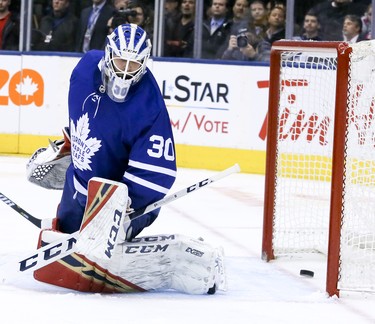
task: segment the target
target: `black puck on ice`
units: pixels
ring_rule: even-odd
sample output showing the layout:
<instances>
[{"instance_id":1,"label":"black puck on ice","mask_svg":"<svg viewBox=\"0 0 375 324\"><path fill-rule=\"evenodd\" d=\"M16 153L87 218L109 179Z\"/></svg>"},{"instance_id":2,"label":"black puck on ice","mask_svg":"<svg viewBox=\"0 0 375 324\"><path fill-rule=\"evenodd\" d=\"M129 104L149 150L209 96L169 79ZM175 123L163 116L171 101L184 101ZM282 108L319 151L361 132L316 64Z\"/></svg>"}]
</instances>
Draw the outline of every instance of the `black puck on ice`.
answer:
<instances>
[{"instance_id":1,"label":"black puck on ice","mask_svg":"<svg viewBox=\"0 0 375 324\"><path fill-rule=\"evenodd\" d=\"M214 284L213 287L212 287L208 290L207 294L211 295L215 294L216 290L216 284Z\"/></svg>"},{"instance_id":2,"label":"black puck on ice","mask_svg":"<svg viewBox=\"0 0 375 324\"><path fill-rule=\"evenodd\" d=\"M300 271L300 275L303 276L310 277L314 277L314 272L310 270L301 269Z\"/></svg>"}]
</instances>

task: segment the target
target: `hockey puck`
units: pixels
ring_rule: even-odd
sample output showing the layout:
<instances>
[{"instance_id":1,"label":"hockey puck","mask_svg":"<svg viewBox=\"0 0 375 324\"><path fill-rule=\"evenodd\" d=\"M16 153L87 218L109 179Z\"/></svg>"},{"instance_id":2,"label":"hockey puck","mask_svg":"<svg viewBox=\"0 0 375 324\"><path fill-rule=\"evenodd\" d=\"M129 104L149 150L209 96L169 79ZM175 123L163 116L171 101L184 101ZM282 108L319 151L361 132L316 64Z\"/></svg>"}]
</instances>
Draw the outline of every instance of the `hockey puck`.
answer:
<instances>
[{"instance_id":1,"label":"hockey puck","mask_svg":"<svg viewBox=\"0 0 375 324\"><path fill-rule=\"evenodd\" d=\"M211 295L215 294L216 290L216 284L214 284L213 287L212 287L208 290L207 294Z\"/></svg>"},{"instance_id":2,"label":"hockey puck","mask_svg":"<svg viewBox=\"0 0 375 324\"><path fill-rule=\"evenodd\" d=\"M303 276L310 277L314 277L314 272L310 270L301 269L300 271L300 275Z\"/></svg>"}]
</instances>

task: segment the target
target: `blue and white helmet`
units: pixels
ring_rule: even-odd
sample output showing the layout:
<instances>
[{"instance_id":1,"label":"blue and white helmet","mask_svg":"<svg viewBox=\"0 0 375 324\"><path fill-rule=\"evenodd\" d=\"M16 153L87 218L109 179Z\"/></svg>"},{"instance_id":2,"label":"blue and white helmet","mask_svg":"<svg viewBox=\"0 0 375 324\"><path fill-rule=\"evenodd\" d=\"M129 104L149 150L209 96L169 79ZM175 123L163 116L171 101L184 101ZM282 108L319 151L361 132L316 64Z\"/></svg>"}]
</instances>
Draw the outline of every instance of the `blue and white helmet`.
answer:
<instances>
[{"instance_id":1,"label":"blue and white helmet","mask_svg":"<svg viewBox=\"0 0 375 324\"><path fill-rule=\"evenodd\" d=\"M151 50L151 43L147 36L146 32L140 27L135 24L124 24L117 27L111 34L107 36L107 43L105 49L105 55L101 62L102 79L106 92L113 101L120 102L124 102L129 90L130 86L138 82L146 72L146 66Z\"/></svg>"}]
</instances>

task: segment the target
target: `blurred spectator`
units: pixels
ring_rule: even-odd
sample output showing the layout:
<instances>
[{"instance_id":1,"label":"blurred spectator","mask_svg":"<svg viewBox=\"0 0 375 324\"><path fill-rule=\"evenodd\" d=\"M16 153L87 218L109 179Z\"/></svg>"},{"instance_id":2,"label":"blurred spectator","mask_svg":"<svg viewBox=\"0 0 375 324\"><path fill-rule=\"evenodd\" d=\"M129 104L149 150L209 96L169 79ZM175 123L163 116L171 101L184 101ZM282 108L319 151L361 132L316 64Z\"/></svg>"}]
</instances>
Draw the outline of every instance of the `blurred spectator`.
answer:
<instances>
[{"instance_id":1,"label":"blurred spectator","mask_svg":"<svg viewBox=\"0 0 375 324\"><path fill-rule=\"evenodd\" d=\"M250 61L255 60L257 55L256 49L248 42L248 33L244 33L237 36L235 35L230 35L227 49L224 52L221 58L227 60Z\"/></svg>"},{"instance_id":2,"label":"blurred spectator","mask_svg":"<svg viewBox=\"0 0 375 324\"><path fill-rule=\"evenodd\" d=\"M349 43L355 43L364 40L363 34L361 34L362 32L362 22L360 17L356 15L345 15L344 20L342 32L343 36L342 40L343 40Z\"/></svg>"},{"instance_id":3,"label":"blurred spectator","mask_svg":"<svg viewBox=\"0 0 375 324\"><path fill-rule=\"evenodd\" d=\"M235 34L232 32L234 31L237 35L238 28L241 28L238 26L242 26L248 22L249 18L249 4L248 0L235 0L232 9L232 20L231 33Z\"/></svg>"},{"instance_id":4,"label":"blurred spectator","mask_svg":"<svg viewBox=\"0 0 375 324\"><path fill-rule=\"evenodd\" d=\"M368 39L367 40L371 39L371 30L372 12L372 4L369 4L364 14L361 18L362 24L362 31L364 39Z\"/></svg>"},{"instance_id":5,"label":"blurred spectator","mask_svg":"<svg viewBox=\"0 0 375 324\"><path fill-rule=\"evenodd\" d=\"M122 10L128 8L129 4L132 1L130 0L113 0L113 5L116 10Z\"/></svg>"},{"instance_id":6,"label":"blurred spectator","mask_svg":"<svg viewBox=\"0 0 375 324\"><path fill-rule=\"evenodd\" d=\"M33 24L34 28L38 29L40 28L40 24L42 17L46 15L52 11L50 0L33 0Z\"/></svg>"},{"instance_id":7,"label":"blurred spectator","mask_svg":"<svg viewBox=\"0 0 375 324\"><path fill-rule=\"evenodd\" d=\"M153 13L151 7L146 4L146 2L138 1L131 1L129 4L128 9L132 10L137 13L129 15L129 22L132 23L139 25L146 32L148 36L152 41L153 37Z\"/></svg>"},{"instance_id":8,"label":"blurred spectator","mask_svg":"<svg viewBox=\"0 0 375 324\"><path fill-rule=\"evenodd\" d=\"M227 40L230 34L231 22L229 21L227 16L228 12L228 0L212 0L210 10L211 18L203 22L202 35L202 58L213 59L221 58L224 51L226 47Z\"/></svg>"},{"instance_id":9,"label":"blurred spectator","mask_svg":"<svg viewBox=\"0 0 375 324\"><path fill-rule=\"evenodd\" d=\"M92 5L92 1L90 0L71 0L70 6L70 10L73 14L75 16L79 19L80 19L81 13L83 9L88 7Z\"/></svg>"},{"instance_id":10,"label":"blurred spectator","mask_svg":"<svg viewBox=\"0 0 375 324\"><path fill-rule=\"evenodd\" d=\"M165 7L164 18L165 24L164 29L164 40L168 40L166 39L172 40L175 36L172 34L174 30L179 22L181 18L181 12L180 8L179 1L175 0L165 0L165 4L164 2Z\"/></svg>"},{"instance_id":11,"label":"blurred spectator","mask_svg":"<svg viewBox=\"0 0 375 324\"><path fill-rule=\"evenodd\" d=\"M109 19L113 16L114 12L114 7L111 5L106 3L106 0L93 0L93 5L82 10L81 17L80 17L78 30L77 37L76 50L79 52L86 52L92 49L104 49L106 39L108 32L107 23Z\"/></svg>"},{"instance_id":12,"label":"blurred spectator","mask_svg":"<svg viewBox=\"0 0 375 324\"><path fill-rule=\"evenodd\" d=\"M15 12L19 13L20 11L21 5L21 1L23 0L12 0L10 3L9 9L11 12ZM33 0L36 2L37 2L37 0ZM49 0L44 0L47 1Z\"/></svg>"},{"instance_id":13,"label":"blurred spectator","mask_svg":"<svg viewBox=\"0 0 375 324\"><path fill-rule=\"evenodd\" d=\"M113 0L113 4L115 11L113 16L109 19L107 23L108 29L108 34L111 34L116 27L122 24L128 23L129 22L128 17L130 13L131 15L131 11L128 7L130 2L130 0Z\"/></svg>"},{"instance_id":14,"label":"blurred spectator","mask_svg":"<svg viewBox=\"0 0 375 324\"><path fill-rule=\"evenodd\" d=\"M319 3L323 2L327 2L329 0L305 0L301 1L295 1L294 10L294 19L295 23L299 26L303 26L306 13L310 11L311 8ZM303 32L303 30L300 31Z\"/></svg>"},{"instance_id":15,"label":"blurred spectator","mask_svg":"<svg viewBox=\"0 0 375 324\"><path fill-rule=\"evenodd\" d=\"M250 18L249 23L247 27L249 42L255 49L263 38L264 39L266 31L268 27L268 13L264 3L262 0L253 0L250 5Z\"/></svg>"},{"instance_id":16,"label":"blurred spectator","mask_svg":"<svg viewBox=\"0 0 375 324\"><path fill-rule=\"evenodd\" d=\"M166 20L169 20L170 19L175 22L179 19L181 15L179 5L180 0L165 0L164 7L164 16Z\"/></svg>"},{"instance_id":17,"label":"blurred spectator","mask_svg":"<svg viewBox=\"0 0 375 324\"><path fill-rule=\"evenodd\" d=\"M247 28L247 27L249 20L249 5L248 0L235 0L232 7L232 17L230 23L231 23L230 30L230 31L227 37L228 37L225 43L228 44L231 35L237 35L242 31Z\"/></svg>"},{"instance_id":18,"label":"blurred spectator","mask_svg":"<svg viewBox=\"0 0 375 324\"><path fill-rule=\"evenodd\" d=\"M294 38L294 39L299 40L310 40L321 41L322 39L320 35L320 24L318 20L318 18L314 13L308 12L305 16L303 24L303 31L302 35L295 37Z\"/></svg>"},{"instance_id":19,"label":"blurred spectator","mask_svg":"<svg viewBox=\"0 0 375 324\"><path fill-rule=\"evenodd\" d=\"M166 26L164 56L175 57L193 57L194 39L194 30L195 8L195 0L182 0L180 11L181 11L181 17L175 26L171 28L169 25Z\"/></svg>"},{"instance_id":20,"label":"blurred spectator","mask_svg":"<svg viewBox=\"0 0 375 324\"><path fill-rule=\"evenodd\" d=\"M325 40L331 41L334 40L342 40L342 32L344 17L349 14L353 14L358 16L362 16L366 9L366 5L360 2L352 2L352 0L330 0L318 4L314 6L311 10L318 18L321 25L321 37Z\"/></svg>"},{"instance_id":21,"label":"blurred spectator","mask_svg":"<svg viewBox=\"0 0 375 324\"><path fill-rule=\"evenodd\" d=\"M271 0L269 1L268 1L266 5L266 10L267 8L268 14L269 14L272 8L277 7L275 6L283 8L285 11L285 1L281 0Z\"/></svg>"},{"instance_id":22,"label":"blurred spectator","mask_svg":"<svg viewBox=\"0 0 375 324\"><path fill-rule=\"evenodd\" d=\"M0 0L0 50L18 50L19 46L19 16L17 13L9 11L9 7L11 3L11 0Z\"/></svg>"},{"instance_id":23,"label":"blurred spectator","mask_svg":"<svg viewBox=\"0 0 375 324\"><path fill-rule=\"evenodd\" d=\"M246 30L249 20L249 4L248 0L235 0L233 4L232 9L230 32L229 31L228 37L225 43L228 44L231 35L236 35L236 36L242 32L240 31Z\"/></svg>"},{"instance_id":24,"label":"blurred spectator","mask_svg":"<svg viewBox=\"0 0 375 324\"><path fill-rule=\"evenodd\" d=\"M267 16L267 11L264 2L260 0L255 0L250 3L250 19L244 24L242 24L235 34L232 33L228 41L228 46L223 54L222 59L233 60L254 60L257 54L256 49L260 41L264 39L268 25Z\"/></svg>"},{"instance_id":25,"label":"blurred spectator","mask_svg":"<svg viewBox=\"0 0 375 324\"><path fill-rule=\"evenodd\" d=\"M49 14L43 17L41 21L39 32L39 36L37 40L33 40L34 43L33 50L54 51L66 51L71 52L75 51L76 46L75 43L75 37L77 29L78 20L69 9L70 0L52 0L52 7L53 11Z\"/></svg>"},{"instance_id":26,"label":"blurred spectator","mask_svg":"<svg viewBox=\"0 0 375 324\"><path fill-rule=\"evenodd\" d=\"M272 8L269 14L268 19L268 24L269 26L265 34L265 38L261 41L259 43L257 47L257 55L256 59L260 61L269 61L270 55L271 47L274 41L286 38L285 37L285 8L276 6Z\"/></svg>"},{"instance_id":27,"label":"blurred spectator","mask_svg":"<svg viewBox=\"0 0 375 324\"><path fill-rule=\"evenodd\" d=\"M267 3L268 14L272 8L277 7L283 8L285 12L285 16L287 12L287 6L286 8L287 0L272 0ZM294 19L293 34L298 35L302 33L302 29L300 24L298 23L299 21L300 20L296 18L296 11L294 14ZM314 1L315 4L320 1L321 1L323 0L321 0ZM295 2L299 3L302 1L297 1ZM324 0L322 1L327 1L328 0ZM296 9L296 4L295 7L294 9Z\"/></svg>"},{"instance_id":28,"label":"blurred spectator","mask_svg":"<svg viewBox=\"0 0 375 324\"><path fill-rule=\"evenodd\" d=\"M241 60L246 60L269 61L271 48L274 41L285 38L285 12L284 7L279 7L277 6L272 8L268 16L268 28L265 33L264 38L260 41L256 47L251 45L249 42L249 32L236 36L231 36L227 50L223 53L222 59Z\"/></svg>"},{"instance_id":29,"label":"blurred spectator","mask_svg":"<svg viewBox=\"0 0 375 324\"><path fill-rule=\"evenodd\" d=\"M355 2L361 3L367 6L373 1L371 0L352 0Z\"/></svg>"}]
</instances>

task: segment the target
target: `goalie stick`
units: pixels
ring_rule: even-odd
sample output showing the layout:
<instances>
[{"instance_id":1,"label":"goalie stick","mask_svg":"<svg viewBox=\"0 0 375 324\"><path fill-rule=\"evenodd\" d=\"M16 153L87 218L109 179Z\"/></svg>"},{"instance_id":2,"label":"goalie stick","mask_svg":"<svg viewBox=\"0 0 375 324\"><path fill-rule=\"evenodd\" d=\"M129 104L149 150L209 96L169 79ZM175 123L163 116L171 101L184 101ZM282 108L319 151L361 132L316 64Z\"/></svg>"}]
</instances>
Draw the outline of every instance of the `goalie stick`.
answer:
<instances>
[{"instance_id":1,"label":"goalie stick","mask_svg":"<svg viewBox=\"0 0 375 324\"><path fill-rule=\"evenodd\" d=\"M2 193L0 191L0 200L2 201L17 212L26 219L33 224L39 228L46 228L51 226L52 224L52 219L40 219L36 217L35 217L23 209L19 206L13 201Z\"/></svg>"},{"instance_id":2,"label":"goalie stick","mask_svg":"<svg viewBox=\"0 0 375 324\"><path fill-rule=\"evenodd\" d=\"M69 234L67 234L63 237L38 249L31 254L27 255L17 262L7 264L3 270L24 273L37 270L74 252L75 250L75 244L79 235L79 231ZM173 194L167 196L162 199L151 204L143 208L141 208L129 214L130 221L138 218L150 212L191 193L196 191L233 173L239 172L240 168L238 164L235 165L218 173L211 177L205 179L187 187ZM13 208L12 203L3 201L18 212L23 212L29 217L25 217L23 213L21 215L37 226L39 220L41 225L44 220L33 217L15 204L13 204L19 208Z\"/></svg>"}]
</instances>

